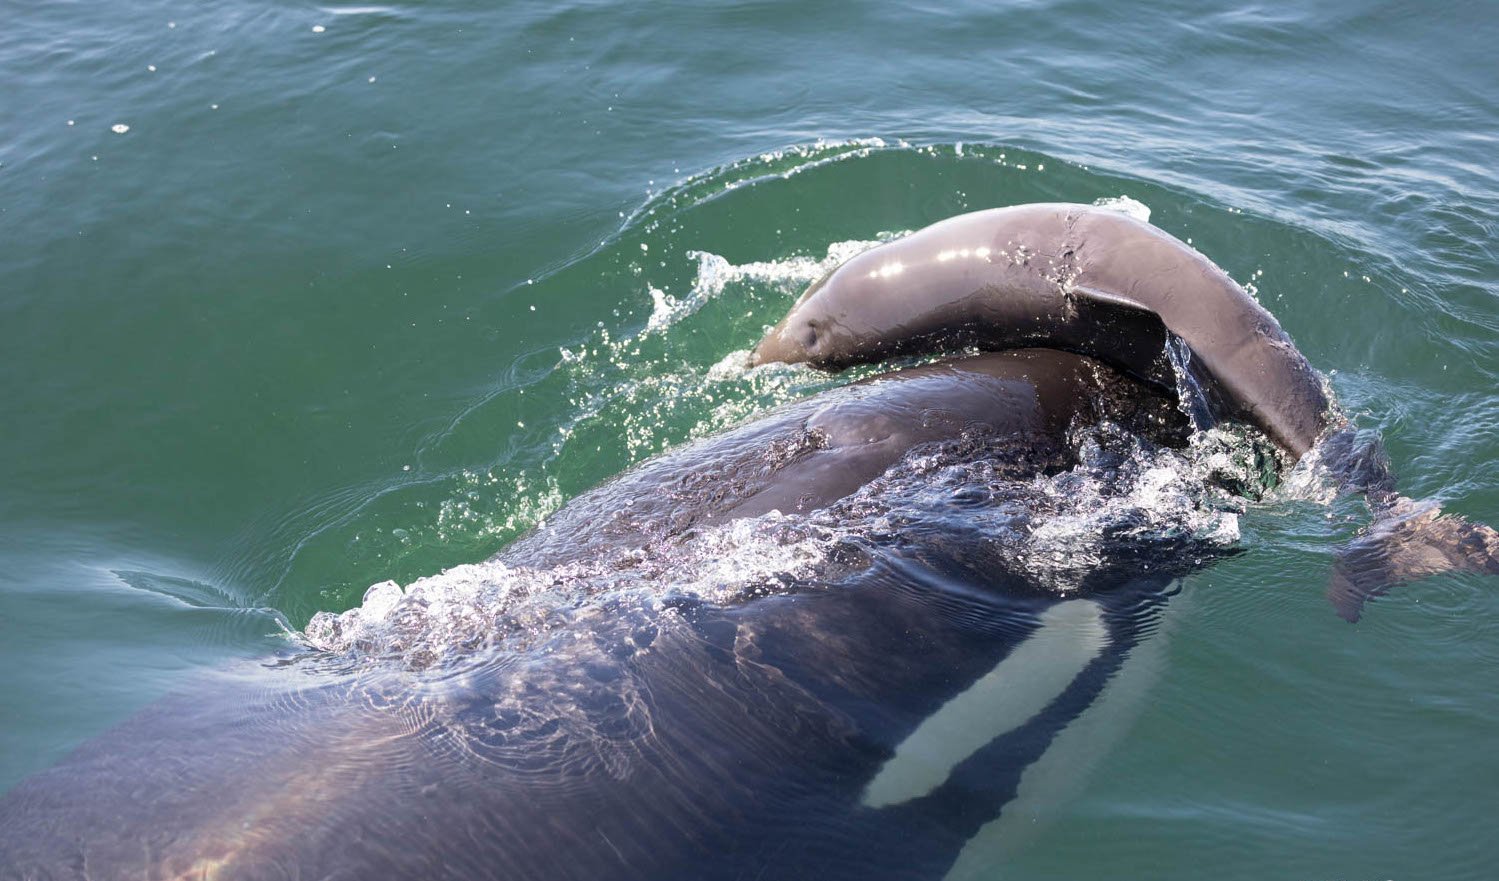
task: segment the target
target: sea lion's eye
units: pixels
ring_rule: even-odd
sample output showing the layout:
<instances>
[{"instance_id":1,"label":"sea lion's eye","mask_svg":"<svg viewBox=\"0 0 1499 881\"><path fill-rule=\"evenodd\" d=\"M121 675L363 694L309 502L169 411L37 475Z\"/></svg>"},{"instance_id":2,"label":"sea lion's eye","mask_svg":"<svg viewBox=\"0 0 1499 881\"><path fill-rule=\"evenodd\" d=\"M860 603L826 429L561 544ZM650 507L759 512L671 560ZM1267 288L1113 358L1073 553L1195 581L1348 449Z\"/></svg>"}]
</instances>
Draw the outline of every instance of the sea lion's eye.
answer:
<instances>
[{"instance_id":1,"label":"sea lion's eye","mask_svg":"<svg viewBox=\"0 0 1499 881\"><path fill-rule=\"evenodd\" d=\"M803 328L800 334L800 343L805 349L809 350L814 349L818 341L819 337L817 329L813 324L809 322Z\"/></svg>"}]
</instances>

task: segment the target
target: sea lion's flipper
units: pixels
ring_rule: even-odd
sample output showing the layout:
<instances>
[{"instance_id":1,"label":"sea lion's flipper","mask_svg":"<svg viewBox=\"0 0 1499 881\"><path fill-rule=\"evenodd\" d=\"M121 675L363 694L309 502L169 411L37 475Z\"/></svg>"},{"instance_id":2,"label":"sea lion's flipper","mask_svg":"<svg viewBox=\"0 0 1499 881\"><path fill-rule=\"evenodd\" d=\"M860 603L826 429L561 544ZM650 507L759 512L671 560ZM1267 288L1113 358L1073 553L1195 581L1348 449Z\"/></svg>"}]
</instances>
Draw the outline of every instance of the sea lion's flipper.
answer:
<instances>
[{"instance_id":1,"label":"sea lion's flipper","mask_svg":"<svg viewBox=\"0 0 1499 881\"><path fill-rule=\"evenodd\" d=\"M1433 501L1419 502L1401 497L1378 514L1366 533L1349 543L1338 556L1326 594L1341 617L1351 622L1358 621L1365 601L1404 583L1448 571L1499 573L1499 532L1484 524L1477 524L1455 515L1441 515L1440 505Z\"/></svg>"},{"instance_id":2,"label":"sea lion's flipper","mask_svg":"<svg viewBox=\"0 0 1499 881\"><path fill-rule=\"evenodd\" d=\"M1399 501L1393 468L1382 441L1377 435L1359 431L1350 425L1325 435L1314 448L1320 462L1334 480L1340 492L1363 494L1376 512Z\"/></svg>"}]
</instances>

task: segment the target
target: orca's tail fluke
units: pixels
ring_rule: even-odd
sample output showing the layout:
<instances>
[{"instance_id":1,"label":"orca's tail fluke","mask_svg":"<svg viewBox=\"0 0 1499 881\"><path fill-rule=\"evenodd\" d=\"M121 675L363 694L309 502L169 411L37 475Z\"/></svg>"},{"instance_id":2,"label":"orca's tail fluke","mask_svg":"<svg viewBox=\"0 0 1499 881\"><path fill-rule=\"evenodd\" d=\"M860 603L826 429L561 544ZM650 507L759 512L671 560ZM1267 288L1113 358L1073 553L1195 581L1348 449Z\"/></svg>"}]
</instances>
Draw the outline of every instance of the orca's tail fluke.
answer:
<instances>
[{"instance_id":1,"label":"orca's tail fluke","mask_svg":"<svg viewBox=\"0 0 1499 881\"><path fill-rule=\"evenodd\" d=\"M1416 501L1399 496L1380 509L1367 531L1347 545L1338 555L1326 594L1340 616L1352 623L1360 618L1365 601L1404 583L1448 571L1499 573L1499 532L1485 524L1473 523L1457 515L1442 515L1440 505L1433 501Z\"/></svg>"}]
</instances>

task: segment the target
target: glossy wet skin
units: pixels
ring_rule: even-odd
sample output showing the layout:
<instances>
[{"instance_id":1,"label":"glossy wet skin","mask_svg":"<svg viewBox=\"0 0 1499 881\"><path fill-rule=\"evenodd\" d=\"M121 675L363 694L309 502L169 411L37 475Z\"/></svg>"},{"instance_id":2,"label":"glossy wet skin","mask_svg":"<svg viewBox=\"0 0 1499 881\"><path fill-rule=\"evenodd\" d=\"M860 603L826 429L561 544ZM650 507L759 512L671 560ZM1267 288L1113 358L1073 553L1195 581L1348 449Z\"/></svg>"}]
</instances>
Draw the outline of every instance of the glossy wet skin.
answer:
<instances>
[{"instance_id":1,"label":"glossy wet skin","mask_svg":"<svg viewBox=\"0 0 1499 881\"><path fill-rule=\"evenodd\" d=\"M214 678L203 690L164 701L0 799L0 878L677 878L718 877L754 865L768 877L935 877L955 859L968 837L1012 796L1020 772L1095 694L1137 634L1137 614L1103 612L1111 654L1087 661L1055 705L976 751L931 791L879 811L859 806L865 788L922 720L989 670L1034 631L1055 599L997 571L978 581L930 567L952 548L810 580L800 592L719 607L701 603L652 618L629 608L611 608L538 651L478 653L462 676L431 677L386 669L333 678L291 665ZM1014 439L1017 449L1059 447L1069 426L1137 408L1147 428L1171 420L1171 402L1085 358L1053 351L1020 351L929 365L836 389L652 461L586 494L498 557L508 565L546 567L671 537L691 542L697 529L768 511L824 508L863 486L916 446L976 434Z\"/></svg>"},{"instance_id":2,"label":"glossy wet skin","mask_svg":"<svg viewBox=\"0 0 1499 881\"><path fill-rule=\"evenodd\" d=\"M951 360L881 375L786 406L768 416L645 464L574 500L539 530L517 541L498 556L532 565L590 558L617 546L636 546L672 534L777 510L790 514L824 508L877 477L915 445L956 437L969 429L1031 439L1038 445L1057 444L1074 418L1086 423L1105 418L1134 420L1167 443L1184 439L1185 424L1172 399L1123 377L1093 359L1058 351L1037 349L1012 351Z\"/></svg>"},{"instance_id":3,"label":"glossy wet skin","mask_svg":"<svg viewBox=\"0 0 1499 881\"><path fill-rule=\"evenodd\" d=\"M1328 403L1317 376L1274 319L1210 260L1165 232L1116 212L1084 205L1040 204L981 211L955 217L855 256L812 287L754 349L754 362L805 362L833 368L878 360L892 354L973 345L990 350L1041 345L1092 355L1137 378L1166 385L1170 381L1160 362L1167 332L1181 339L1241 416L1265 431L1298 457L1307 451L1327 427Z\"/></svg>"}]
</instances>

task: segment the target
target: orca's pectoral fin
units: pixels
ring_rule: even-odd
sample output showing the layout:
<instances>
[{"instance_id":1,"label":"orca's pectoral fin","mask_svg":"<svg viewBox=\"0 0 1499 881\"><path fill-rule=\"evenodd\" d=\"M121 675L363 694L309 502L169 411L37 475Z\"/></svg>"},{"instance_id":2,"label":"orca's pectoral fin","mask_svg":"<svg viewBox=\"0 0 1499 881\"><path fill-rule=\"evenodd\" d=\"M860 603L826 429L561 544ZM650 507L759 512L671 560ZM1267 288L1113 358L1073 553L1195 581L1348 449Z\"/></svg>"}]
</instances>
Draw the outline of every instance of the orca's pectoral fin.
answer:
<instances>
[{"instance_id":1,"label":"orca's pectoral fin","mask_svg":"<svg viewBox=\"0 0 1499 881\"><path fill-rule=\"evenodd\" d=\"M1499 574L1499 532L1484 524L1473 523L1457 515L1442 515L1439 504L1400 498L1378 515L1366 533L1348 544L1338 555L1326 594L1340 616L1352 623L1360 618L1365 601L1404 583L1448 571L1491 573Z\"/></svg>"}]
</instances>

